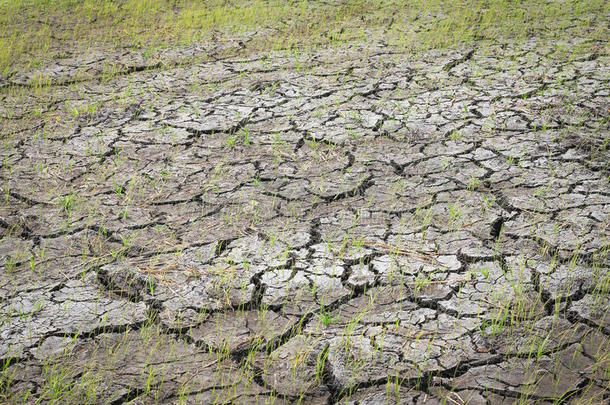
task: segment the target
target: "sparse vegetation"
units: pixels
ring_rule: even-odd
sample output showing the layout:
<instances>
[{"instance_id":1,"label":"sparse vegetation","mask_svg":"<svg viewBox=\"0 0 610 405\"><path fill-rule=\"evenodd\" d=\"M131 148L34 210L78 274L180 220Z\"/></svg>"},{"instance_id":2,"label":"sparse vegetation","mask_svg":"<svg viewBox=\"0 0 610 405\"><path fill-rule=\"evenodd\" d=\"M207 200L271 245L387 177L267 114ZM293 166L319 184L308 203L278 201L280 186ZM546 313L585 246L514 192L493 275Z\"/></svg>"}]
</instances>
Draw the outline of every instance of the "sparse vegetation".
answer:
<instances>
[{"instance_id":1,"label":"sparse vegetation","mask_svg":"<svg viewBox=\"0 0 610 405\"><path fill-rule=\"evenodd\" d=\"M58 0L6 0L0 9L0 50L0 72L6 75L17 69L38 69L59 57L85 55L93 51L126 48L141 52L144 59L154 58L160 49L197 43L201 41L216 43L231 41L238 34L257 30L259 34L236 50L232 48L223 51L227 53L309 48L319 46L337 46L383 33L388 42L410 51L470 45L477 41L537 38L544 41L559 41L576 36L586 36L595 42L607 40L607 28L603 23L609 11L607 2L603 0L550 2L542 0L509 1L469 0L426 0L402 1L352 0L323 2L266 0L246 1L134 0L86 1ZM596 45L588 41L571 48L567 53L586 52ZM104 76L112 77L118 69L118 63L110 63L104 69Z\"/></svg>"},{"instance_id":2,"label":"sparse vegetation","mask_svg":"<svg viewBox=\"0 0 610 405\"><path fill-rule=\"evenodd\" d=\"M608 33L606 1L479 0L381 1L243 1L135 1L9 0L0 3L0 403L386 403L434 400L444 403L605 403L610 399L608 238L610 163L607 110Z\"/></svg>"}]
</instances>

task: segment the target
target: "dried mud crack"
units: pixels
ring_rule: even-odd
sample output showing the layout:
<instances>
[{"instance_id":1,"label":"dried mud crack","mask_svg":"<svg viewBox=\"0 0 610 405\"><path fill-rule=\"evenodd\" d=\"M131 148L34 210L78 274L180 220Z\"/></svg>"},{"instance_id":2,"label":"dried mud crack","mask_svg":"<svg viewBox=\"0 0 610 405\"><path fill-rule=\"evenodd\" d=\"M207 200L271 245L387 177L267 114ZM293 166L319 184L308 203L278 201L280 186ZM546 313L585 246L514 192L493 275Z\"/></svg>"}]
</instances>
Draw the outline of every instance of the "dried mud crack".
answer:
<instances>
[{"instance_id":1,"label":"dried mud crack","mask_svg":"<svg viewBox=\"0 0 610 405\"><path fill-rule=\"evenodd\" d=\"M302 52L285 52L183 64L197 49L170 50L164 63L127 60L122 74L102 79L104 58L88 63L86 79L73 60L3 79L0 129L3 135L0 216L0 399L27 393L26 400L109 403L307 403L311 404L444 403L604 403L610 399L610 247L609 54L597 53L575 60L552 58L554 47L531 40L521 43L483 44L468 49L407 54L381 43ZM43 74L51 84L46 91L30 91L30 82Z\"/></svg>"}]
</instances>

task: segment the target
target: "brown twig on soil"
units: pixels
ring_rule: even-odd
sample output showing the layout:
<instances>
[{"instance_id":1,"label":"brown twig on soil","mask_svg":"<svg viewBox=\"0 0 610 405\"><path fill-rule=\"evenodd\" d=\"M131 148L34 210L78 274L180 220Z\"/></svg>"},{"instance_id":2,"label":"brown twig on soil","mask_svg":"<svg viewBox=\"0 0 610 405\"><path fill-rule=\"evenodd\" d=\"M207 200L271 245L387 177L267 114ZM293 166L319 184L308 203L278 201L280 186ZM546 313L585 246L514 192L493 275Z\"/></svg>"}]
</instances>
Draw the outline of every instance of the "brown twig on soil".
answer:
<instances>
[{"instance_id":1,"label":"brown twig on soil","mask_svg":"<svg viewBox=\"0 0 610 405\"><path fill-rule=\"evenodd\" d=\"M407 285L414 285L423 284L423 286L430 284L440 284L452 282L468 282L473 280L471 279L450 279L446 280L437 280L431 281L413 282L404 283Z\"/></svg>"},{"instance_id":2,"label":"brown twig on soil","mask_svg":"<svg viewBox=\"0 0 610 405\"><path fill-rule=\"evenodd\" d=\"M464 400L456 393L455 392L451 392L446 398L448 400L453 403L457 405L461 405L465 404ZM451 398L451 395L455 395L457 399L457 400ZM459 399L459 403L458 401Z\"/></svg>"},{"instance_id":3,"label":"brown twig on soil","mask_svg":"<svg viewBox=\"0 0 610 405\"><path fill-rule=\"evenodd\" d=\"M403 250L380 242L372 241L365 241L362 245L373 246L377 246L389 250L393 253L410 257L414 259L425 263L438 265L444 267L448 267L434 258L432 254L411 250Z\"/></svg>"},{"instance_id":4,"label":"brown twig on soil","mask_svg":"<svg viewBox=\"0 0 610 405\"><path fill-rule=\"evenodd\" d=\"M421 331L420 332L413 334L408 335L404 335L405 340L401 346L401 349L403 349L408 342L409 344L410 340L408 339L412 339L415 338L416 340L420 340L421 337L430 335L433 332Z\"/></svg>"}]
</instances>

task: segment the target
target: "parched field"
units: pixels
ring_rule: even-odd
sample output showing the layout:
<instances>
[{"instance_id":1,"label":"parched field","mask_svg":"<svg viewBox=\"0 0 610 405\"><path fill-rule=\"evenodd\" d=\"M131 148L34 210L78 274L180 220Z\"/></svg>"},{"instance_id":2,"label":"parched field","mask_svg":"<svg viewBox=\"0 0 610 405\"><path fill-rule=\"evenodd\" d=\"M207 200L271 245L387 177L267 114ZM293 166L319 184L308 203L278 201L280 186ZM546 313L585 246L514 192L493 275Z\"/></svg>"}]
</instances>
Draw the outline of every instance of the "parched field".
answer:
<instances>
[{"instance_id":1,"label":"parched field","mask_svg":"<svg viewBox=\"0 0 610 405\"><path fill-rule=\"evenodd\" d=\"M602 404L610 401L610 61L606 5L595 15L584 14L564 26L567 33L552 40L531 33L522 38L475 37L470 40L433 44L427 50L404 46L387 20L358 36L307 47L297 41L283 50L278 28L267 26L159 48L73 48L61 41L61 53L28 66L28 53L20 54L0 78L0 403L262 404ZM579 36L568 29L589 21ZM322 9L347 2L317 2ZM425 31L425 20L412 26Z\"/></svg>"}]
</instances>

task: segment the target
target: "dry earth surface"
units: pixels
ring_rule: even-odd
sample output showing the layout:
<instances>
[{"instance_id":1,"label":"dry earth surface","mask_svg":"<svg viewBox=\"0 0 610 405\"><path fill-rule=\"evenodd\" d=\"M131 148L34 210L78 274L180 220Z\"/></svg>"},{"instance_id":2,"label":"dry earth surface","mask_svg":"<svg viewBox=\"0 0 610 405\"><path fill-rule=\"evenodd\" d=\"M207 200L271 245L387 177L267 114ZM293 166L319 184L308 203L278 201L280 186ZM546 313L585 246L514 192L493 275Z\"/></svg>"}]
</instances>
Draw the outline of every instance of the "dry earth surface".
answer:
<instances>
[{"instance_id":1,"label":"dry earth surface","mask_svg":"<svg viewBox=\"0 0 610 405\"><path fill-rule=\"evenodd\" d=\"M0 220L0 359L3 365L0 397L9 402L112 403L218 403L399 404L604 403L610 398L609 229L610 219L609 156L609 54L600 51L574 58L557 58L555 46L530 41L478 44L467 49L405 53L376 39L367 44L324 49L215 58L215 48L204 45L162 51L152 56L130 51L54 60L51 65L1 78L2 154ZM215 46L240 47L250 34ZM109 61L119 67L111 78L103 75ZM197 63L184 63L205 53Z\"/></svg>"}]
</instances>

